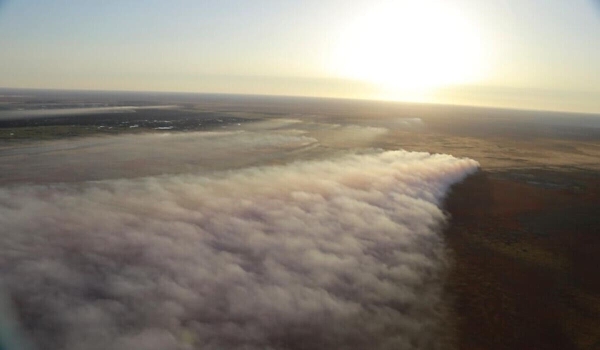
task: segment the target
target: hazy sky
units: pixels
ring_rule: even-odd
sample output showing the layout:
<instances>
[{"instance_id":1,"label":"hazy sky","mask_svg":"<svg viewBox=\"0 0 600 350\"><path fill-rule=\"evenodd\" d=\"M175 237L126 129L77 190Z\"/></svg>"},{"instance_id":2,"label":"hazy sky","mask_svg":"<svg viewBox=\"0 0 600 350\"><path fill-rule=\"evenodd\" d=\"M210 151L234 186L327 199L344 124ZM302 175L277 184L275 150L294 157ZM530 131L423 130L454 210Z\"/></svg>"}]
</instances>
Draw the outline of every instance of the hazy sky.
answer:
<instances>
[{"instance_id":1,"label":"hazy sky","mask_svg":"<svg viewBox=\"0 0 600 350\"><path fill-rule=\"evenodd\" d=\"M423 1L321 0L289 1L280 0L136 1L131 0L71 1L0 0L0 87L178 91L320 96L404 100L600 112L600 2L593 0L427 0Z\"/></svg>"}]
</instances>

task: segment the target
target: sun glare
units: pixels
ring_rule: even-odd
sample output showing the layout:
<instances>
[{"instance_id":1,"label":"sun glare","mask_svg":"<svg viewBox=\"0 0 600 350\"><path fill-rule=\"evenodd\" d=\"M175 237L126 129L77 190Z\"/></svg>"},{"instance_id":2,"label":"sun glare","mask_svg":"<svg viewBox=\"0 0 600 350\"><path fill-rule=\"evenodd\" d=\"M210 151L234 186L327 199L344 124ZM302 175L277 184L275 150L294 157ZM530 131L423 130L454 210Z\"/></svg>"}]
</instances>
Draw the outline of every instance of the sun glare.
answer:
<instances>
[{"instance_id":1,"label":"sun glare","mask_svg":"<svg viewBox=\"0 0 600 350\"><path fill-rule=\"evenodd\" d=\"M364 81L380 85L389 98L396 94L414 98L423 93L439 87L476 81L481 78L482 73L481 45L475 28L457 11L439 2L429 1L392 1L380 5L355 20L342 30L332 61L332 70L340 77Z\"/></svg>"}]
</instances>

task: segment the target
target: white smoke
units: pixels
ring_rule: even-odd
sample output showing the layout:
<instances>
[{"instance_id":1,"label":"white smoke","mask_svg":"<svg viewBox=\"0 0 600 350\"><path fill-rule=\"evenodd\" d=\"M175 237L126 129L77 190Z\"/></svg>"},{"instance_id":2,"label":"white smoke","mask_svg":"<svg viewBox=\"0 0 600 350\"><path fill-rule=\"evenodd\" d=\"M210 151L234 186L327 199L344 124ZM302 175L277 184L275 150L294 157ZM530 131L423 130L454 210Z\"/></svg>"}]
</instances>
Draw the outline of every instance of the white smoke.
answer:
<instances>
[{"instance_id":1,"label":"white smoke","mask_svg":"<svg viewBox=\"0 0 600 350\"><path fill-rule=\"evenodd\" d=\"M288 153L316 144L317 140L290 130L262 132L246 132L238 129L237 131L146 134L105 137L95 137L39 142L32 145L4 149L0 148L0 185L4 182L32 182L39 183L67 181L101 180L111 178L126 178L188 172L222 170L252 166L264 161L288 157Z\"/></svg>"},{"instance_id":2,"label":"white smoke","mask_svg":"<svg viewBox=\"0 0 600 350\"><path fill-rule=\"evenodd\" d=\"M478 169L476 161L424 153L374 152L326 160L298 162L280 166L256 167L204 175L177 175L66 184L26 185L0 188L0 277L6 292L11 295L25 330L40 349L428 349L443 347L441 296L444 248L439 229L446 218L438 207L449 186Z\"/></svg>"}]
</instances>

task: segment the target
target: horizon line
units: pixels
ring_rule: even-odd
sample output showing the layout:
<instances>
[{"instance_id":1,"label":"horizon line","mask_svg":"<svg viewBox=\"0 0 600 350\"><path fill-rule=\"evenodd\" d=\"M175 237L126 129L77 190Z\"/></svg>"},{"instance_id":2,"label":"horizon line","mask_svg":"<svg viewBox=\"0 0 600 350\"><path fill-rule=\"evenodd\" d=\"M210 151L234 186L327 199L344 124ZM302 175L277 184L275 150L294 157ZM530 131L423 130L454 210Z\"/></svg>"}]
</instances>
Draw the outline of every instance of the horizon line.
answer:
<instances>
[{"instance_id":1,"label":"horizon line","mask_svg":"<svg viewBox=\"0 0 600 350\"><path fill-rule=\"evenodd\" d=\"M212 92L190 91L152 90L124 90L90 89L82 88L78 89L64 88L47 88L15 87L8 87L0 86L0 90L14 90L56 92L113 93L126 93L141 94L145 93L152 94L173 94L196 95L214 95L227 96L250 97L258 98L263 97L310 99L346 101L369 102L395 104L409 104L427 106L452 107L458 107L478 109L488 109L512 111L530 112L566 113L579 115L596 116L600 117L600 111L594 112L563 110L542 109L536 108L511 107L485 104L472 104L450 103L415 101L385 99L369 98L361 98L330 96L325 96L270 94L237 93L229 92Z\"/></svg>"}]
</instances>

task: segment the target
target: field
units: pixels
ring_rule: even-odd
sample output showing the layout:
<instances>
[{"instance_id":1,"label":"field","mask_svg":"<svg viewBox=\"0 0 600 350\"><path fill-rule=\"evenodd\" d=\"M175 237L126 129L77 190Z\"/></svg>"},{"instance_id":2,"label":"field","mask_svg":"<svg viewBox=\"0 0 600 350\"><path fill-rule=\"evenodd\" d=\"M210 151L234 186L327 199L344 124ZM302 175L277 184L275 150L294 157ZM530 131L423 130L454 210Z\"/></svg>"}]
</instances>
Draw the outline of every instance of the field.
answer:
<instances>
[{"instance_id":1,"label":"field","mask_svg":"<svg viewBox=\"0 0 600 350\"><path fill-rule=\"evenodd\" d=\"M450 260L445 289L452 319L447 325L455 334L454 341L459 349L600 349L600 275L596 272L600 262L600 118L592 115L340 100L210 95L189 95L99 94L39 92L33 97L3 95L0 116L0 184L35 183L160 175L164 172L217 171L257 166L288 164L294 161L320 159L348 151L361 152L368 149L416 151L447 154L477 160L481 166L478 172L452 188L444 204L449 220L444 235ZM157 150L145 154L144 144L138 145L140 153L125 154L111 161L112 169L94 168L94 154L101 159L118 135L184 134L191 132L220 131L250 133L258 129L317 140L318 144L286 145L285 152L273 153L265 146L253 155L240 148L238 155L225 160L223 151L203 149L206 155L201 161L186 154L198 150L182 149L170 160ZM89 138L101 141L101 149L82 158L75 151ZM28 109L46 111L35 117L14 117L27 114ZM98 108L97 112L80 114L72 108ZM52 162L72 164L73 171L67 171ZM47 150L50 140L61 146ZM116 107L124 110L104 110Z\"/></svg>"},{"instance_id":2,"label":"field","mask_svg":"<svg viewBox=\"0 0 600 350\"><path fill-rule=\"evenodd\" d=\"M594 269L600 262L600 247L598 206L600 190L598 176L587 172L535 172L535 182L510 179L513 175L509 172L498 174L483 171L455 187L445 205L452 216L452 223L446 232L449 246L453 251L454 268L450 275L449 289L455 297L455 310L460 326L460 349L523 349L527 348L552 349L596 349L600 344L600 279ZM546 182L554 185L550 187L537 184Z\"/></svg>"}]
</instances>

